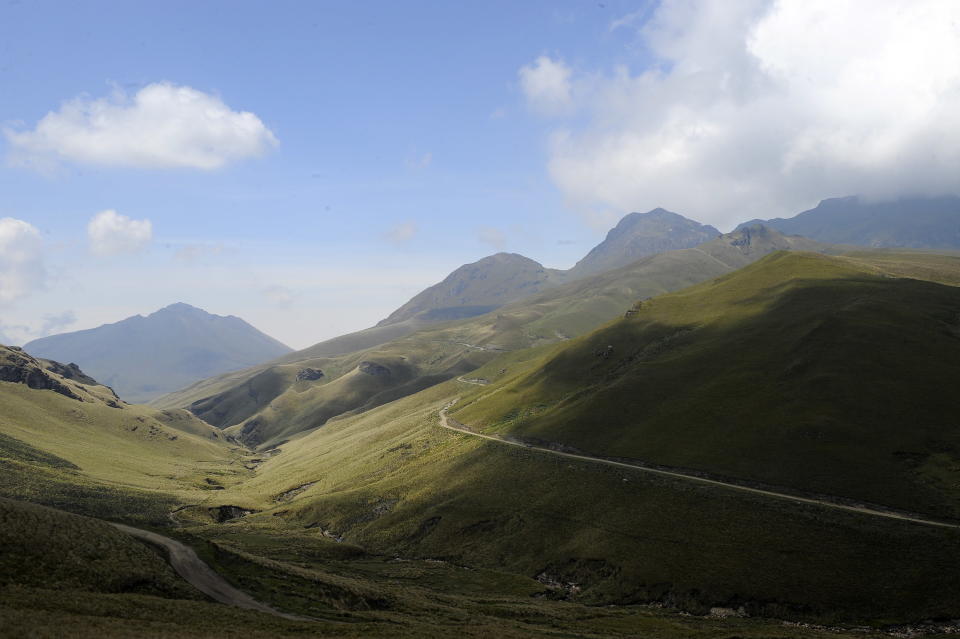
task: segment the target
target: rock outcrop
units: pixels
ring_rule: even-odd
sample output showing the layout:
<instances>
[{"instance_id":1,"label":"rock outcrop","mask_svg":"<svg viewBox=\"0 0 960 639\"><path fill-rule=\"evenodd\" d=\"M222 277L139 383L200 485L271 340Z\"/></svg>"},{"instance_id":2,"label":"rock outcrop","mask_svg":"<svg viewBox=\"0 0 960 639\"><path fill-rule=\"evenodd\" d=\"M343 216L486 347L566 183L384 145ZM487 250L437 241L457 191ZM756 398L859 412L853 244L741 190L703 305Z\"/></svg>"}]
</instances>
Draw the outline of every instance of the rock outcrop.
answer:
<instances>
[{"instance_id":1,"label":"rock outcrop","mask_svg":"<svg viewBox=\"0 0 960 639\"><path fill-rule=\"evenodd\" d=\"M377 377L382 376L389 376L391 373L390 369L385 366L369 361L363 361L359 364L358 368L361 373Z\"/></svg>"},{"instance_id":2,"label":"rock outcrop","mask_svg":"<svg viewBox=\"0 0 960 639\"><path fill-rule=\"evenodd\" d=\"M75 400L82 401L70 388L47 372L41 361L29 355L17 347L0 347L0 381L19 383L23 384L33 389L50 390ZM66 368L61 364L57 364L58 367ZM83 375L77 367L76 372Z\"/></svg>"},{"instance_id":3,"label":"rock outcrop","mask_svg":"<svg viewBox=\"0 0 960 639\"><path fill-rule=\"evenodd\" d=\"M321 379L325 376L322 370L307 367L300 370L297 374L296 379L299 381L313 381Z\"/></svg>"}]
</instances>

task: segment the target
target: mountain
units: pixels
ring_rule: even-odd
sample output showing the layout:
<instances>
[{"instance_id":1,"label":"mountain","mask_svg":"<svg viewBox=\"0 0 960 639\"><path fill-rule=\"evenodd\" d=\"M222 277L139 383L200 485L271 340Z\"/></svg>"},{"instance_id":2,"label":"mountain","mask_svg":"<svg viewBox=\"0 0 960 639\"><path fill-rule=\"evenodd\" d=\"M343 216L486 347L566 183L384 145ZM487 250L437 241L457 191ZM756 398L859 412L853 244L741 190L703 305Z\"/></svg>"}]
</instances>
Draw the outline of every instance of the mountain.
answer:
<instances>
[{"instance_id":1,"label":"mountain","mask_svg":"<svg viewBox=\"0 0 960 639\"><path fill-rule=\"evenodd\" d=\"M133 402L142 402L208 377L268 361L291 351L288 347L259 331L241 319L233 316L217 316L187 304L176 303L159 310L145 317L140 315L92 329L55 335L35 340L25 345L24 349L38 357L78 364L103 383L115 389L122 399Z\"/></svg>"},{"instance_id":2,"label":"mountain","mask_svg":"<svg viewBox=\"0 0 960 639\"><path fill-rule=\"evenodd\" d=\"M604 241L595 247L569 271L569 277L576 278L593 275L628 264L642 257L667 251L694 247L722 235L716 228L702 224L661 208L645 213L631 213L625 216L607 235Z\"/></svg>"},{"instance_id":3,"label":"mountain","mask_svg":"<svg viewBox=\"0 0 960 639\"><path fill-rule=\"evenodd\" d=\"M885 202L870 202L854 196L822 200L815 208L787 219L755 220L740 226L746 226L760 222L785 233L802 235L819 241L873 247L916 248L960 250L960 197L951 196L935 198L908 198Z\"/></svg>"},{"instance_id":4,"label":"mountain","mask_svg":"<svg viewBox=\"0 0 960 639\"><path fill-rule=\"evenodd\" d=\"M519 254L499 253L459 267L439 283L424 290L376 325L381 327L410 320L424 322L460 319L484 314L509 303L573 280L594 275L626 265L643 257L671 250L694 247L721 235L714 227L702 225L677 214L659 208L646 213L629 213L608 234L605 240L594 248L570 270L547 269L537 262Z\"/></svg>"},{"instance_id":5,"label":"mountain","mask_svg":"<svg viewBox=\"0 0 960 639\"><path fill-rule=\"evenodd\" d=\"M632 314L588 336L566 343L505 383L486 388L473 404L464 402L456 418L479 429L608 457L635 459L818 494L835 495L951 519L960 518L960 491L954 478L960 455L960 434L944 416L960 412L960 398L952 389L960 372L960 257L884 254L875 262L868 254L834 257L804 253L776 253L725 277L638 304ZM881 265L894 259L901 264L892 272Z\"/></svg>"},{"instance_id":6,"label":"mountain","mask_svg":"<svg viewBox=\"0 0 960 639\"><path fill-rule=\"evenodd\" d=\"M429 321L459 319L483 314L510 302L535 293L555 283L561 272L545 268L535 261L517 254L507 253L498 253L470 264L463 265L454 271L441 282L428 288L417 295L377 325L383 326L417 318Z\"/></svg>"},{"instance_id":7,"label":"mountain","mask_svg":"<svg viewBox=\"0 0 960 639\"><path fill-rule=\"evenodd\" d=\"M623 314L634 301L678 289L727 273L780 249L831 251L833 247L799 237L788 237L760 225L723 236L695 248L657 254L612 271L549 288L476 317L444 323L424 323L416 330L368 347L360 336L346 343L360 346L357 351L341 352L324 343L247 370L225 374L155 400L152 405L164 408L184 408L250 445L265 448L338 417L361 412L469 372L502 353L559 342L581 335Z\"/></svg>"}]
</instances>

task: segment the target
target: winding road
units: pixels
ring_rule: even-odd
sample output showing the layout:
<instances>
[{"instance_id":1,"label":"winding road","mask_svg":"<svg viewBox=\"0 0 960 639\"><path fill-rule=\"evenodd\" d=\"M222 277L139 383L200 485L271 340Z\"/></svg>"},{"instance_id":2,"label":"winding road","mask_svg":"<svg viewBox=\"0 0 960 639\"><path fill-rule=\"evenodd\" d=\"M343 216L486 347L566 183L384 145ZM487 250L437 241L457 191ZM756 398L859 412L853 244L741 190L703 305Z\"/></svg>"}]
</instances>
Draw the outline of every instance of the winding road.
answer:
<instances>
[{"instance_id":1,"label":"winding road","mask_svg":"<svg viewBox=\"0 0 960 639\"><path fill-rule=\"evenodd\" d=\"M843 503L838 497L836 502L824 497L803 497L780 492L741 485L697 475L616 461L593 456L564 452L475 432L462 425L453 425L449 422L460 424L447 415L448 410L458 401L454 400L441 408L439 414L441 427L452 431L502 444L533 450L556 456L675 478L798 503L814 505L872 516L943 528L960 529L960 525L925 518L918 515L880 510L864 506Z\"/></svg>"},{"instance_id":2,"label":"winding road","mask_svg":"<svg viewBox=\"0 0 960 639\"><path fill-rule=\"evenodd\" d=\"M305 620L306 618L283 613L255 600L249 595L235 588L199 558L193 549L183 543L156 533L117 523L110 523L120 531L164 549L167 554L170 565L180 576L196 588L218 602L242 608L258 611L293 620Z\"/></svg>"}]
</instances>

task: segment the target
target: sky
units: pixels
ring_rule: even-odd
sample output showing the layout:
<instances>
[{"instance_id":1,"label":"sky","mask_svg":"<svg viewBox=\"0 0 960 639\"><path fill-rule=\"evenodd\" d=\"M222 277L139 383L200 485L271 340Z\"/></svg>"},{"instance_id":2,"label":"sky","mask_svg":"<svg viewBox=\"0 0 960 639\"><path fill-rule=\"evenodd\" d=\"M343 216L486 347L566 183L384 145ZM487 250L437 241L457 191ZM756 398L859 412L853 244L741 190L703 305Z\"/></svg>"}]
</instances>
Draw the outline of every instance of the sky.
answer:
<instances>
[{"instance_id":1,"label":"sky","mask_svg":"<svg viewBox=\"0 0 960 639\"><path fill-rule=\"evenodd\" d=\"M556 269L572 267L626 213L663 207L727 231L743 220L793 215L828 197L858 194L867 198L956 194L960 184L960 4L954 0L751 0L448 2L40 2L13 0L0 5L0 342L19 344L47 334L88 328L183 301L217 314L235 314L296 349L371 325L458 266L498 251L518 252Z\"/></svg>"}]
</instances>

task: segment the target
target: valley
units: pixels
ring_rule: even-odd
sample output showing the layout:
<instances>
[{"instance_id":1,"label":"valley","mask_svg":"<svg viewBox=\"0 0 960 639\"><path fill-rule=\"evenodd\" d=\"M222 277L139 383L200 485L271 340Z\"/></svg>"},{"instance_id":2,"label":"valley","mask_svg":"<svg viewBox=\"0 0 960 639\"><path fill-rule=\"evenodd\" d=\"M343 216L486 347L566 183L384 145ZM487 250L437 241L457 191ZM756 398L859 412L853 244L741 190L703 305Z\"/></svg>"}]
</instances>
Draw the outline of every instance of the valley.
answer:
<instances>
[{"instance_id":1,"label":"valley","mask_svg":"<svg viewBox=\"0 0 960 639\"><path fill-rule=\"evenodd\" d=\"M943 567L960 558L959 445L945 416L957 413L951 382L960 375L960 256L827 245L752 225L696 246L649 255L612 270L536 290L471 318L433 318L429 309L247 369L217 376L143 405L127 403L76 366L40 359L17 347L0 349L0 505L4 510L7 577L0 614L11 627L26 623L43 637L69 622L80 636L136 632L144 636L301 636L628 636L859 637L933 633L952 628L960 577ZM94 564L49 563L65 553L85 553Z\"/></svg>"}]
</instances>

